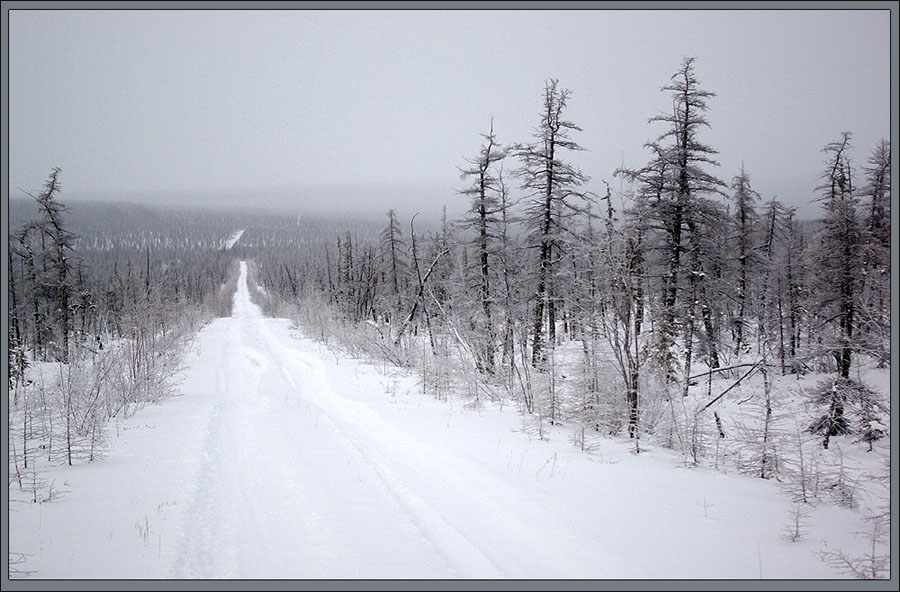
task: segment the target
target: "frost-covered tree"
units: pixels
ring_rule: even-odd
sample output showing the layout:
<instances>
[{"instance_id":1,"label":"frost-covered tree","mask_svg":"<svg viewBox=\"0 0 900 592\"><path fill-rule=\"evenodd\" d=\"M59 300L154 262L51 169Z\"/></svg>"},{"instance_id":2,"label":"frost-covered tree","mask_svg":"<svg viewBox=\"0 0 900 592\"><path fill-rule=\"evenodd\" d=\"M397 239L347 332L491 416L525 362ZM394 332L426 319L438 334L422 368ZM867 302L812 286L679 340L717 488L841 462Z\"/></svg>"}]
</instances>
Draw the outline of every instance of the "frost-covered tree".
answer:
<instances>
[{"instance_id":1,"label":"frost-covered tree","mask_svg":"<svg viewBox=\"0 0 900 592\"><path fill-rule=\"evenodd\" d=\"M862 237L852 179L852 172L848 154L851 136L850 132L845 132L839 141L828 144L824 150L828 157L826 169L822 177L825 182L816 189L823 192L821 199L826 210L822 223L818 264L818 292L825 319L835 327L834 339L829 349L836 363L838 373L842 378L849 379L854 346L853 342L861 276L861 257Z\"/></svg>"},{"instance_id":2,"label":"frost-covered tree","mask_svg":"<svg viewBox=\"0 0 900 592\"><path fill-rule=\"evenodd\" d=\"M735 352L740 352L745 343L744 331L746 323L746 311L748 299L751 295L748 291L751 277L756 260L754 246L757 217L754 202L759 199L759 195L751 188L749 176L742 165L740 174L734 177L731 185L734 210L735 238L738 266L737 289L736 297L737 301L737 310L734 327Z\"/></svg>"},{"instance_id":3,"label":"frost-covered tree","mask_svg":"<svg viewBox=\"0 0 900 592\"><path fill-rule=\"evenodd\" d=\"M604 251L606 262L605 270L609 275L609 289L606 298L610 313L602 315L604 331L625 388L625 398L628 432L630 437L635 440L636 450L640 452L639 441L639 392L641 381L641 369L644 353L642 334L645 312L644 284L645 264L643 237L645 230L642 218L633 211L627 212L623 226L617 231L613 226L612 207L608 204L606 244Z\"/></svg>"},{"instance_id":4,"label":"frost-covered tree","mask_svg":"<svg viewBox=\"0 0 900 592\"><path fill-rule=\"evenodd\" d=\"M383 267L383 273L386 277L385 283L389 292L388 299L392 306L399 310L402 303L402 291L404 287L403 277L406 272L406 261L404 255L406 247L395 209L389 209L387 213L388 223L381 235L381 243Z\"/></svg>"},{"instance_id":5,"label":"frost-covered tree","mask_svg":"<svg viewBox=\"0 0 900 592\"><path fill-rule=\"evenodd\" d=\"M784 357L790 361L790 371L796 374L801 372L801 365L798 359L800 349L803 323L806 316L803 306L807 298L807 291L808 272L805 265L805 252L806 238L799 224L794 218L794 211L789 209L786 230L785 244L783 249L784 273L784 287L782 291L785 313L783 322L788 333L787 347L783 351Z\"/></svg>"},{"instance_id":6,"label":"frost-covered tree","mask_svg":"<svg viewBox=\"0 0 900 592\"><path fill-rule=\"evenodd\" d=\"M704 170L704 166L719 166L712 157L719 152L699 140L701 129L711 127L705 114L708 109L707 99L714 97L715 93L701 89L693 67L695 57L683 58L682 65L672 77L672 83L661 88L672 93L673 109L672 114L661 114L650 119L650 123L659 122L667 125L668 129L656 139L657 143L669 140L669 148L658 152L659 156L669 160L667 169L673 178L669 183L671 189L666 196L665 209L669 215L669 266L665 292L666 315L672 315L676 304L682 253L686 250L682 240L683 232L690 219L696 215L695 207L697 199L706 194L718 192L726 184Z\"/></svg>"},{"instance_id":7,"label":"frost-covered tree","mask_svg":"<svg viewBox=\"0 0 900 592\"><path fill-rule=\"evenodd\" d=\"M39 219L26 224L19 236L19 242L26 254L30 268L35 311L42 308L46 311L43 316L50 321L55 342L54 353L57 360L66 363L70 357L69 341L71 332L73 277L72 255L75 236L68 228L65 218L66 207L57 199L61 188L58 177L61 169L54 167L45 183L43 191L33 197L38 207ZM38 305L38 300L44 300L44 306Z\"/></svg>"},{"instance_id":8,"label":"frost-covered tree","mask_svg":"<svg viewBox=\"0 0 900 592\"><path fill-rule=\"evenodd\" d=\"M557 304L554 291L560 249L566 240L567 222L572 216L586 212L584 202L589 196L582 188L589 179L577 167L563 159L564 151L579 151L584 149L571 138L572 131L581 131L580 127L562 116L572 91L559 88L558 80L550 79L545 84L540 123L534 135L535 142L517 147L515 153L523 165L515 172L522 180L522 188L527 191L525 221L530 231L531 242L538 252L532 319L532 365L541 369L546 364L546 346L555 342Z\"/></svg>"},{"instance_id":9,"label":"frost-covered tree","mask_svg":"<svg viewBox=\"0 0 900 592\"><path fill-rule=\"evenodd\" d=\"M707 269L712 251L704 242L704 234L724 223L722 207L709 197L720 192L725 183L704 169L719 165L713 158L717 151L700 140L700 131L711 126L706 116L707 100L716 94L702 89L694 71L694 58L684 58L679 69L661 90L671 92L673 108L671 112L652 117L648 122L666 124L666 130L654 141L646 145L653 153L651 160L643 169L618 171L624 176L643 185L638 195L644 202L641 207L652 220L651 225L657 237L662 279L660 310L654 348L656 357L664 368L670 383L676 375L674 349L679 324L686 323L685 347L690 348L693 337L693 308L696 303L700 305L710 365L718 366L716 329L712 316ZM692 294L679 296L682 286ZM687 265L683 260L686 254L691 255Z\"/></svg>"},{"instance_id":10,"label":"frost-covered tree","mask_svg":"<svg viewBox=\"0 0 900 592\"><path fill-rule=\"evenodd\" d=\"M473 230L476 236L475 243L479 273L478 290L483 318L481 322L483 326L480 342L476 347L476 362L480 370L490 374L494 373L494 349L496 340L493 309L494 294L491 289L491 264L494 253L497 249L496 225L504 207L500 198L501 189L495 167L507 154L507 149L498 145L491 120L490 132L482 135L484 141L477 157L466 160L468 167L460 168L461 180L472 179L472 184L460 193L470 198L470 207L463 223L463 229Z\"/></svg>"},{"instance_id":11,"label":"frost-covered tree","mask_svg":"<svg viewBox=\"0 0 900 592\"><path fill-rule=\"evenodd\" d=\"M862 167L866 183L860 193L866 201L862 204L865 235L863 248L864 270L865 280L862 289L860 316L861 339L866 341L865 347L879 360L879 365L883 366L889 357L890 316L889 312L891 267L891 149L889 141L882 139L868 159L867 166Z\"/></svg>"},{"instance_id":12,"label":"frost-covered tree","mask_svg":"<svg viewBox=\"0 0 900 592\"><path fill-rule=\"evenodd\" d=\"M848 388L841 388L842 384L850 382L850 373L855 345L854 340L862 266L861 255L862 238L852 180L852 171L848 154L851 136L849 132L844 132L839 141L829 143L823 150L827 156L826 170L822 176L823 184L818 187L825 210L819 241L816 286L817 298L823 325L833 327L832 337L824 345L828 354L833 357L839 380L834 382L832 388L822 388L819 403L828 404L828 413L812 429L825 435L823 444L827 449L829 437L848 432L848 423L844 415Z\"/></svg>"},{"instance_id":13,"label":"frost-covered tree","mask_svg":"<svg viewBox=\"0 0 900 592\"><path fill-rule=\"evenodd\" d=\"M872 242L889 250L890 244L891 188L891 144L889 140L882 139L867 160L868 166L863 167L867 183L861 193L868 198L866 224Z\"/></svg>"}]
</instances>

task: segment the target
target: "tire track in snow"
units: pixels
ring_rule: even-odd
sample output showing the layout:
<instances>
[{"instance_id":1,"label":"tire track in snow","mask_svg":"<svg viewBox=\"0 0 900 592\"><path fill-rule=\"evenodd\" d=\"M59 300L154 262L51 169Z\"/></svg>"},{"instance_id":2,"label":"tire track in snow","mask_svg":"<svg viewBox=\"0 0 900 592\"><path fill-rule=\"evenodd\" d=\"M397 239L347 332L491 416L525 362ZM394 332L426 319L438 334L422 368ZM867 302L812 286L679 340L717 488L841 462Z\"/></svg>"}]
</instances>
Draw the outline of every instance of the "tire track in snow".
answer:
<instances>
[{"instance_id":1,"label":"tire track in snow","mask_svg":"<svg viewBox=\"0 0 900 592\"><path fill-rule=\"evenodd\" d=\"M250 324L241 316L233 320L227 334L227 344L220 358L215 380L220 399L208 418L201 459L201 464L189 517L183 533L179 558L170 570L177 577L253 577L260 578L283 574L286 566L316 564L316 557L331 557L327 547L304 542L321 540L324 529L309 518L313 513L286 506L284 500L298 499L296 477L280 463L267 461L283 442L271 443L264 428L271 401L260 394L260 378L271 361L247 344Z\"/></svg>"},{"instance_id":2,"label":"tire track in snow","mask_svg":"<svg viewBox=\"0 0 900 592\"><path fill-rule=\"evenodd\" d=\"M549 515L552 509L536 503L522 491L455 454L411 436L361 402L342 397L330 386L326 362L302 350L303 343L290 334L285 320L265 319L249 297L243 261L225 346L216 361L219 401L209 415L191 509L184 524L180 556L170 570L177 577L412 577L569 577L599 558L589 555Z\"/></svg>"},{"instance_id":3,"label":"tire track in snow","mask_svg":"<svg viewBox=\"0 0 900 592\"><path fill-rule=\"evenodd\" d=\"M178 578L184 577L197 578L213 577L217 567L216 560L217 554L214 546L220 537L214 536L210 529L213 524L221 523L214 493L221 488L219 471L209 469L220 465L218 441L222 429L223 415L229 401L221 395L227 392L227 383L221 365L216 372L216 391L222 398L216 403L206 421L199 466L190 507L187 516L188 523L183 529L177 558L170 570L173 577ZM233 344L233 326L229 326L227 344L220 356L227 357L227 351Z\"/></svg>"},{"instance_id":4,"label":"tire track in snow","mask_svg":"<svg viewBox=\"0 0 900 592\"><path fill-rule=\"evenodd\" d=\"M303 359L287 360L272 339L267 339L267 349L296 394L315 405L325 414L325 418L335 430L360 456L368 461L380 482L383 491L393 499L398 509L402 511L426 540L461 577L470 577L477 573L479 577L492 578L501 578L505 576L503 570L475 543L443 517L433 505L407 487L390 466L383 454L355 435L347 426L348 422L360 427L382 428L383 420L365 406L351 401L350 412L339 413L316 397L309 397L309 392L326 392L330 398L335 396L322 377L322 368L314 366ZM317 378L312 389L306 384L299 386L291 376L305 374L308 378L311 374Z\"/></svg>"},{"instance_id":5,"label":"tire track in snow","mask_svg":"<svg viewBox=\"0 0 900 592\"><path fill-rule=\"evenodd\" d=\"M522 577L521 557L510 557L512 547L529 558L528 570L531 577L546 577L550 574L566 577L598 558L582 556L577 552L564 554L547 540L547 534L537 532L523 523L522 517L510 514L508 509L493 499L486 499L479 489L461 477L475 475L485 491L503 492L502 501L522 498L521 493L512 485L502 482L448 451L439 451L425 442L417 440L385 420L365 404L341 397L329 386L325 362L302 351L282 345L264 321L258 326L266 351L288 383L298 395L321 409L339 434L363 457L369 459L384 489L410 517L420 531L464 577L498 578L513 574ZM429 493L437 489L444 492L440 500L431 500L415 491L418 484L428 484ZM491 540L481 535L484 525L502 532L504 536ZM556 526L553 536L557 542L570 534ZM520 506L530 507L535 513L550 511L523 501ZM568 551L576 549L578 545L566 545ZM294 377L304 377L300 385Z\"/></svg>"},{"instance_id":6,"label":"tire track in snow","mask_svg":"<svg viewBox=\"0 0 900 592\"><path fill-rule=\"evenodd\" d=\"M221 351L214 352L217 400L207 416L190 506L183 519L178 553L169 571L173 577L240 577L261 578L284 577L401 577L412 575L445 577L454 574L433 552L417 550L407 553L406 563L390 564L392 549L369 544L353 531L333 529L333 523L341 523L345 510L355 517L370 521L369 532L397 529L390 536L402 546L415 546L421 537L411 537L412 527L396 522L386 494L371 491L371 480L363 480L351 494L346 492L354 486L353 478L330 466L323 480L319 474L327 460L347 450L349 467L366 464L333 429L317 431L318 425L308 426L319 414L298 408L296 396L284 396L303 388L302 375L310 369L303 367L297 377L285 373L267 349L267 341L259 328L266 322L248 297L245 265L242 273ZM357 493L362 500L355 509L342 507L352 504ZM370 506L375 516L367 516Z\"/></svg>"}]
</instances>

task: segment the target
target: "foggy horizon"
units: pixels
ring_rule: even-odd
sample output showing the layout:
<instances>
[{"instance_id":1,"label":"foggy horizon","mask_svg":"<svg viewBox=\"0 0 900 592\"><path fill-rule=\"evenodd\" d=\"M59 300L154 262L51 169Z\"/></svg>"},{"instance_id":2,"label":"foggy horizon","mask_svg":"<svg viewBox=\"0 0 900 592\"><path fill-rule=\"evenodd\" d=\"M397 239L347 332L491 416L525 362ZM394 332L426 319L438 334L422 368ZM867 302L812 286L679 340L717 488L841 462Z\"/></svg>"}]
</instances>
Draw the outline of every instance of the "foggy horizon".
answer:
<instances>
[{"instance_id":1,"label":"foggy horizon","mask_svg":"<svg viewBox=\"0 0 900 592\"><path fill-rule=\"evenodd\" d=\"M297 197L285 207L319 206L328 211L355 210L464 211L458 167L476 155L492 121L499 141L505 145L532 141L545 81L552 77L572 92L565 117L583 129L572 136L585 150L565 155L592 179L587 188L601 194L604 180L619 189L616 167L641 168L651 156L643 146L665 130L647 120L670 108L670 93L662 91L684 56L693 56L701 89L717 93L708 101L710 125L700 139L717 150L720 166L707 168L728 184L744 165L763 202L776 197L808 219L819 216L815 190L826 159L821 149L848 130L853 134L851 159L859 169L882 137L890 138L890 12L885 10L824 10L634 11L630 10L386 11L314 10L266 11L10 11L10 197L39 190L51 168L60 167L64 199L142 195L218 203L237 194L256 195L267 208L277 190ZM393 203L391 186L411 188ZM510 157L504 166L508 174L519 164ZM521 194L518 179L509 180L514 195ZM330 196L314 205L316 191Z\"/></svg>"},{"instance_id":2,"label":"foggy horizon","mask_svg":"<svg viewBox=\"0 0 900 592\"><path fill-rule=\"evenodd\" d=\"M414 214L420 214L419 221L438 222L445 211L448 219L461 217L468 207L465 197L452 188L426 183L408 184L384 183L348 183L329 185L248 187L212 188L208 189L106 192L61 192L61 198L64 203L105 203L128 204L139 206L201 208L213 210L229 210L266 211L318 216L329 218L377 216L378 220L390 210L394 210L402 219L407 220ZM17 187L10 198L31 201L39 191L30 191ZM367 200L360 204L361 197Z\"/></svg>"}]
</instances>

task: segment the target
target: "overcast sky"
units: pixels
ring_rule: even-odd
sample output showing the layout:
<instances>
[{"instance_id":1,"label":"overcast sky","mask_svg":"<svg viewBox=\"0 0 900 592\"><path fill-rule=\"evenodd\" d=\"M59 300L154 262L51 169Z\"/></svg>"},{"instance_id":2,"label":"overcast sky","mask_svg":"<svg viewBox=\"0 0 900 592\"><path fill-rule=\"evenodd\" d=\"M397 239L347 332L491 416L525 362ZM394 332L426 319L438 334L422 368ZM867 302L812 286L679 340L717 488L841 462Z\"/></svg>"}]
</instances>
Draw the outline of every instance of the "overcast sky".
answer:
<instances>
[{"instance_id":1,"label":"overcast sky","mask_svg":"<svg viewBox=\"0 0 900 592\"><path fill-rule=\"evenodd\" d=\"M617 166L641 167L650 156L642 145L665 130L647 119L671 107L670 95L660 91L685 56L693 56L701 87L718 94L708 102L710 127L701 138L720 152L716 175L729 182L743 163L757 192L802 207L812 196L824 163L823 145L853 131L853 160L861 166L880 138L890 136L890 13L886 11L39 11L14 10L10 13L9 80L10 191L39 190L51 167L61 166L63 189L67 194L204 190L397 183L435 187L453 201L462 159L476 155L493 116L496 135L504 143L528 141L537 125L544 81L551 76L573 91L566 116L585 130L574 137L587 150L573 159L593 180L610 179Z\"/></svg>"}]
</instances>

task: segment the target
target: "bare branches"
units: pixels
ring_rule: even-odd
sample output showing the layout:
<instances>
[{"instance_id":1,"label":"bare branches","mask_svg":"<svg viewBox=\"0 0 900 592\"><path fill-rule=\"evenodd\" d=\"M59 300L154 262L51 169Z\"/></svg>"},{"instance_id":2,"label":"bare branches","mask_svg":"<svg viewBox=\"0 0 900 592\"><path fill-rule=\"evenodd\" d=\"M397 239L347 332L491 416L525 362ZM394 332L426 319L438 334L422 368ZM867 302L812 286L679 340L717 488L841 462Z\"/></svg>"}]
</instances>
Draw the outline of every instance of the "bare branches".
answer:
<instances>
[{"instance_id":1,"label":"bare branches","mask_svg":"<svg viewBox=\"0 0 900 592\"><path fill-rule=\"evenodd\" d=\"M394 340L395 345L399 344L403 335L414 318L417 310L423 298L426 283L430 277L440 259L444 256L449 253L450 249L448 248L442 251L435 257L426 273L419 282L417 293L410 311L407 316Z\"/></svg>"}]
</instances>

